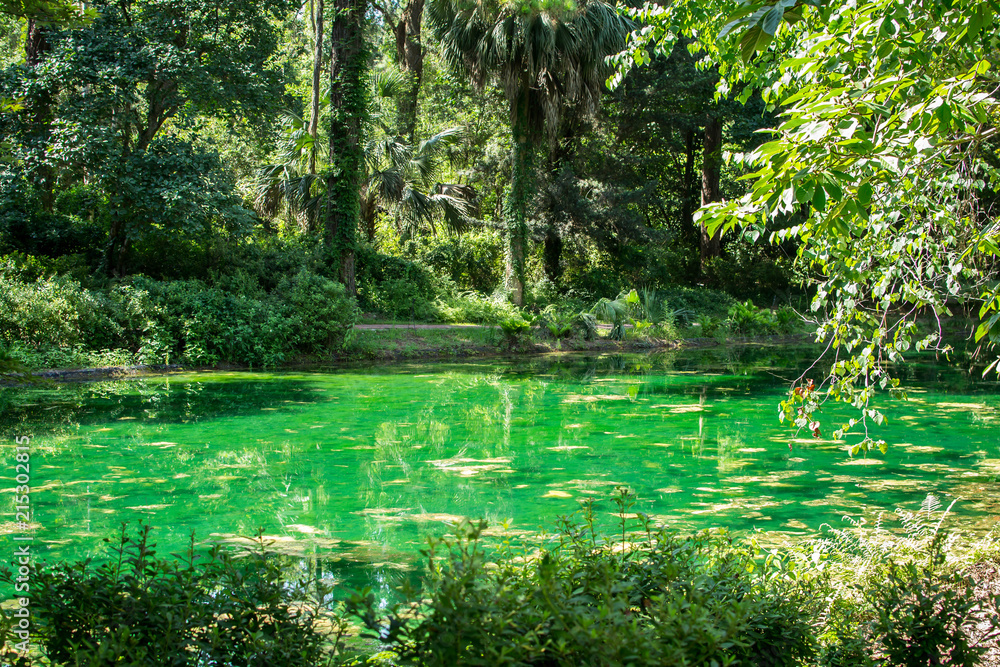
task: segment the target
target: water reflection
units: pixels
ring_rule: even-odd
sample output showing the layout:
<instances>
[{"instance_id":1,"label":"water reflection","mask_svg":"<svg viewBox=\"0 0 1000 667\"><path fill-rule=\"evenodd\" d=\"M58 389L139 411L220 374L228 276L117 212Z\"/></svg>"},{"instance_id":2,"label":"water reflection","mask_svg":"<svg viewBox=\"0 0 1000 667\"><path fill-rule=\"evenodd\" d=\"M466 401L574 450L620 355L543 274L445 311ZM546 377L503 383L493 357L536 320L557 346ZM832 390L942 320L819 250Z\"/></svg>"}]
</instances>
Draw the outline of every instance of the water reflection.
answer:
<instances>
[{"instance_id":1,"label":"water reflection","mask_svg":"<svg viewBox=\"0 0 1000 667\"><path fill-rule=\"evenodd\" d=\"M484 517L494 525L511 518L516 531L535 532L588 497L607 499L615 485L630 485L641 500L637 509L682 529L711 526L803 532L848 515L917 502L929 491L964 496L957 511L991 522L999 507L1000 448L991 425L999 414L996 387L944 366L908 369L911 378L932 377L941 385L914 385L907 403L889 405L887 439L898 443L886 457L849 460L838 443L802 437L776 423L775 406L786 387L780 377L794 377L813 357L786 349L658 353L650 356L554 357L514 361L341 370L335 373L201 374L37 388L0 389L4 447L13 447L13 435L34 434L33 491L38 540L56 558L100 555L101 542L121 521L144 518L155 525L164 547L178 550L192 529L201 540L235 541L262 526L276 548L314 568L318 559L351 584L387 587L409 575L426 533L440 533L460 517ZM834 421L846 415L829 405L823 417ZM612 526L610 502L602 501L602 519ZM14 513L7 507L7 532Z\"/></svg>"}]
</instances>

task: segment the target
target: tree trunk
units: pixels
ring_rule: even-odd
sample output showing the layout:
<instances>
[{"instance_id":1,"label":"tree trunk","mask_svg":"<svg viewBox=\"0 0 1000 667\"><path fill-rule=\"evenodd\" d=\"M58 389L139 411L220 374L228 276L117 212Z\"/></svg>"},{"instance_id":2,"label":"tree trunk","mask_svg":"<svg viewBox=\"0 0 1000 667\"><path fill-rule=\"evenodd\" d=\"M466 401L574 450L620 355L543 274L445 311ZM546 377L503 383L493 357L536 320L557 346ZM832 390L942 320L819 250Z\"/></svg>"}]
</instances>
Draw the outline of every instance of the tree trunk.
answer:
<instances>
[{"instance_id":1,"label":"tree trunk","mask_svg":"<svg viewBox=\"0 0 1000 667\"><path fill-rule=\"evenodd\" d=\"M693 220L695 189L695 134L693 130L688 130L685 134L686 159L684 173L684 193L682 203L682 214L684 229L691 229L694 225Z\"/></svg>"},{"instance_id":2,"label":"tree trunk","mask_svg":"<svg viewBox=\"0 0 1000 667\"><path fill-rule=\"evenodd\" d=\"M48 145L51 132L51 112L55 91L46 87L38 90L30 101L26 112L30 119L32 129L29 144L40 147L40 152L31 157L26 161L33 182L38 189L43 210L50 212L54 210L56 173L54 168L46 162L45 149ZM28 19L25 46L26 65L33 70L44 60L46 54L52 47L48 39L49 29L34 19Z\"/></svg>"},{"instance_id":3,"label":"tree trunk","mask_svg":"<svg viewBox=\"0 0 1000 667\"><path fill-rule=\"evenodd\" d=\"M324 13L324 0L316 0L316 10L313 15L314 37L314 56L312 86L311 111L308 132L312 139L312 145L309 158L309 174L316 174L316 158L318 147L318 132L321 74L323 61ZM312 11L312 3L310 3L310 11Z\"/></svg>"},{"instance_id":4,"label":"tree trunk","mask_svg":"<svg viewBox=\"0 0 1000 667\"><path fill-rule=\"evenodd\" d=\"M25 45L26 64L30 67L34 67L38 65L43 58L45 53L51 48L47 38L48 28L40 24L34 19L29 19L27 29Z\"/></svg>"},{"instance_id":5,"label":"tree trunk","mask_svg":"<svg viewBox=\"0 0 1000 667\"><path fill-rule=\"evenodd\" d=\"M525 264L527 241L527 209L532 195L530 184L532 179L534 151L529 133L527 100L529 87L525 84L522 88L521 99L512 102L512 167L511 182L506 204L505 217L508 248L506 267L506 286L511 291L513 303L519 307L524 306Z\"/></svg>"},{"instance_id":6,"label":"tree trunk","mask_svg":"<svg viewBox=\"0 0 1000 667\"><path fill-rule=\"evenodd\" d=\"M397 107L398 112L397 121L399 134L412 144L415 140L419 90L422 79L423 61L423 54L420 36L424 0L408 0L396 28L396 41L397 57L404 80L403 94L398 98Z\"/></svg>"},{"instance_id":7,"label":"tree trunk","mask_svg":"<svg viewBox=\"0 0 1000 667\"><path fill-rule=\"evenodd\" d=\"M719 119L710 115L706 121L703 150L701 202L702 206L721 199L720 186L722 131L722 126ZM710 235L703 224L700 229L701 270L704 275L708 263L711 259L719 256L721 251L721 230Z\"/></svg>"},{"instance_id":8,"label":"tree trunk","mask_svg":"<svg viewBox=\"0 0 1000 667\"><path fill-rule=\"evenodd\" d=\"M550 226L547 230L544 242L544 266L546 274L550 281L554 284L558 284L562 272L560 262L563 243L562 239L554 227Z\"/></svg>"},{"instance_id":9,"label":"tree trunk","mask_svg":"<svg viewBox=\"0 0 1000 667\"><path fill-rule=\"evenodd\" d=\"M328 200L324 228L324 241L332 261L339 262L342 281L350 294L356 294L354 262L355 243L360 216L360 189L364 167L362 136L363 119L367 111L365 81L367 56L363 34L367 0L334 0L335 16L329 34L331 46L330 89L330 160L334 167L327 181Z\"/></svg>"}]
</instances>

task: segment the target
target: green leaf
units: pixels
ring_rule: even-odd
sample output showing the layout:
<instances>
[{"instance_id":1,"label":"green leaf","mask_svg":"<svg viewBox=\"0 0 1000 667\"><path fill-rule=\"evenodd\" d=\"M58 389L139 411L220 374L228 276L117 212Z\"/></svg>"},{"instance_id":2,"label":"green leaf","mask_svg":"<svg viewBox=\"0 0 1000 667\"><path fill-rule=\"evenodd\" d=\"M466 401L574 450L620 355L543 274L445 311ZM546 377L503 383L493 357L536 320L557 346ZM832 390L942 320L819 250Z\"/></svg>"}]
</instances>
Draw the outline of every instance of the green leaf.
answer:
<instances>
[{"instance_id":1,"label":"green leaf","mask_svg":"<svg viewBox=\"0 0 1000 667\"><path fill-rule=\"evenodd\" d=\"M897 26L892 16L886 16L881 23L879 29L879 36L883 38L888 38L897 34Z\"/></svg>"},{"instance_id":2,"label":"green leaf","mask_svg":"<svg viewBox=\"0 0 1000 667\"><path fill-rule=\"evenodd\" d=\"M809 202L813 199L814 193L814 187L811 183L806 185L800 185L795 187L795 194L796 202L801 204Z\"/></svg>"},{"instance_id":3,"label":"green leaf","mask_svg":"<svg viewBox=\"0 0 1000 667\"><path fill-rule=\"evenodd\" d=\"M755 25L743 35L740 41L739 46L742 58L745 63L749 63L752 58L757 51L764 50L772 40L772 36L764 31L760 25Z\"/></svg>"},{"instance_id":4,"label":"green leaf","mask_svg":"<svg viewBox=\"0 0 1000 667\"><path fill-rule=\"evenodd\" d=\"M858 201L861 205L866 207L870 205L873 193L873 189L869 182L864 182L859 188L857 197Z\"/></svg>"},{"instance_id":5,"label":"green leaf","mask_svg":"<svg viewBox=\"0 0 1000 667\"><path fill-rule=\"evenodd\" d=\"M832 182L823 183L823 189L825 189L830 201L837 202L843 200L843 192L840 186Z\"/></svg>"},{"instance_id":6,"label":"green leaf","mask_svg":"<svg viewBox=\"0 0 1000 667\"><path fill-rule=\"evenodd\" d=\"M777 29L781 22L782 16L784 12L780 2L772 8L763 18L761 22L761 27L765 33L772 36L776 33Z\"/></svg>"},{"instance_id":7,"label":"green leaf","mask_svg":"<svg viewBox=\"0 0 1000 667\"><path fill-rule=\"evenodd\" d=\"M815 209L819 211L825 211L826 207L826 194L823 187L817 184L812 200L812 204Z\"/></svg>"}]
</instances>

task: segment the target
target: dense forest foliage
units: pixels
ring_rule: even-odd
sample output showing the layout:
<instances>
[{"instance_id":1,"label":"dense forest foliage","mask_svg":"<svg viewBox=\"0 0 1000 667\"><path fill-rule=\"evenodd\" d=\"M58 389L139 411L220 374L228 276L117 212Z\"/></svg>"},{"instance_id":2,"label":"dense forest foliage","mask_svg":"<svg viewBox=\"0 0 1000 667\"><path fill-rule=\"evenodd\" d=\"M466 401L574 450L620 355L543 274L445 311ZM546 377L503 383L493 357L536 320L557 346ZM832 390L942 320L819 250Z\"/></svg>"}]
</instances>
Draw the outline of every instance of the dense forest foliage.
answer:
<instances>
[{"instance_id":1,"label":"dense forest foliage","mask_svg":"<svg viewBox=\"0 0 1000 667\"><path fill-rule=\"evenodd\" d=\"M533 9L497 5L470 9L459 2L334 5L241 0L223 3L97 3L88 15L53 21L49 4L11 8L2 20L0 235L3 340L11 355L42 365L70 364L69 349L120 351L138 362L236 362L268 365L335 346L360 310L390 317L434 321L493 321L511 312L506 303L538 310L556 301L578 311L630 289L705 286L772 308L799 293L790 268L795 244L760 245L738 235L706 237L692 219L701 203L741 194L740 170L722 162L722 151L753 149L774 117L756 95L745 104L712 98L719 74L686 48L657 58L611 93L604 83L613 70L605 58L622 50L635 23L605 2ZM212 338L220 331L236 331L226 344ZM733 299L712 293L724 312ZM686 301L664 305L685 314Z\"/></svg>"}]
</instances>

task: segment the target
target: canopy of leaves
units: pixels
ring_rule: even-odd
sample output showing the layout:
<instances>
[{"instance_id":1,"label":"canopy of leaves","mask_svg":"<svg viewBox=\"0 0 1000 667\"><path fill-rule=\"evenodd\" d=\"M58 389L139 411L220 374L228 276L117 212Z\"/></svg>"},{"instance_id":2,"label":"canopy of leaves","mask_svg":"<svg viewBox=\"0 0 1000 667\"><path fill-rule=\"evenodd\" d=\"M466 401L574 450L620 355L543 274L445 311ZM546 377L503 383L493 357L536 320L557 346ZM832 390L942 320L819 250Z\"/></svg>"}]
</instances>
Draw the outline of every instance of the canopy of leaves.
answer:
<instances>
[{"instance_id":1,"label":"canopy of leaves","mask_svg":"<svg viewBox=\"0 0 1000 667\"><path fill-rule=\"evenodd\" d=\"M995 3L879 0L871 3L833 2L819 11L785 2L738 7L725 27L722 18L682 2L665 12L645 11L653 26L636 42L639 55L650 43L669 48L675 29L702 33L702 44L728 75L727 87L752 80L768 102L782 110L782 121L770 142L734 159L750 169L750 191L741 198L708 206L696 217L713 229L752 226L801 214L805 221L774 237L795 236L802 242L799 261L817 276L818 291L811 307L819 319L817 334L838 356L825 395L850 402L862 412L837 432L838 436L860 421L866 434L851 450L885 444L868 438L867 425L884 417L868 405L874 391L897 386L888 367L912 347L945 349L940 331L918 331L916 317L923 312L939 316L962 304L979 309L984 320L976 337L1000 340L995 264L998 232L996 210L998 126ZM783 406L783 415L801 427L810 422L819 394L802 390ZM741 35L740 41L720 38L729 32Z\"/></svg>"}]
</instances>

